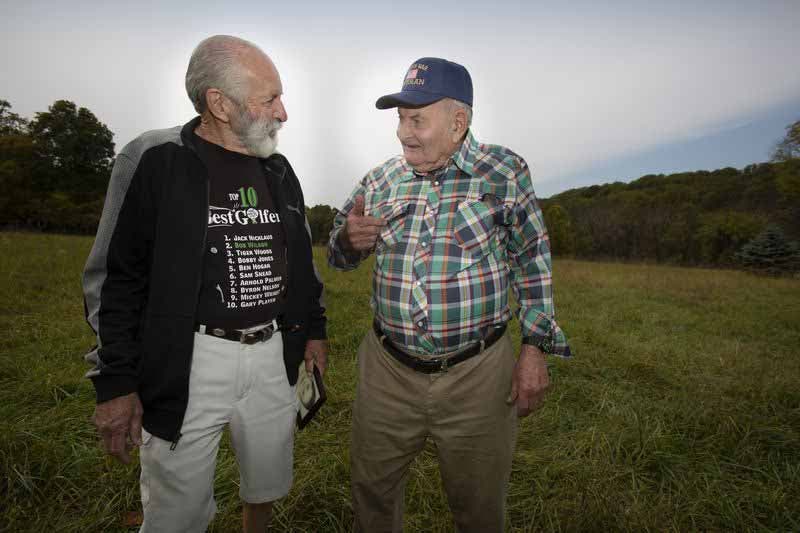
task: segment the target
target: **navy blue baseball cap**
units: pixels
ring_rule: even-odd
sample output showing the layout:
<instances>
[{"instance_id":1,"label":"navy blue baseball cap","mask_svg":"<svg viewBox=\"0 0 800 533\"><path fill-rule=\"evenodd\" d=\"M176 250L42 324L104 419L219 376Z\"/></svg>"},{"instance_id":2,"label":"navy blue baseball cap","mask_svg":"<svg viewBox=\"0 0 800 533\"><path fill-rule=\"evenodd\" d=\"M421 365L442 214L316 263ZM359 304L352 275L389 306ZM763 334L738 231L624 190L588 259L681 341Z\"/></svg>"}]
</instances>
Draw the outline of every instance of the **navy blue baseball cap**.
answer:
<instances>
[{"instance_id":1,"label":"navy blue baseball cap","mask_svg":"<svg viewBox=\"0 0 800 533\"><path fill-rule=\"evenodd\" d=\"M469 73L462 65L439 58L427 57L416 60L408 69L400 92L383 96L376 101L376 108L385 109L397 107L422 107L428 105L444 98L452 98L472 106L473 96L472 81Z\"/></svg>"}]
</instances>

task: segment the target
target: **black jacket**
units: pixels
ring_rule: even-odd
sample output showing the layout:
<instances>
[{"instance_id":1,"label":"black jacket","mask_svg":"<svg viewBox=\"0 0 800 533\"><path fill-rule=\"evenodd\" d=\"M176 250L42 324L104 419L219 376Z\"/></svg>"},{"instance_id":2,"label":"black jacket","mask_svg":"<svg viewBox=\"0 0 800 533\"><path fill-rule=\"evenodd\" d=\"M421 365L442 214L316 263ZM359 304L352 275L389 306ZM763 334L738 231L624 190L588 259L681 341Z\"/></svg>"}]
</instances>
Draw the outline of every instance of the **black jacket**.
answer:
<instances>
[{"instance_id":1,"label":"black jacket","mask_svg":"<svg viewBox=\"0 0 800 533\"><path fill-rule=\"evenodd\" d=\"M207 172L193 145L192 132L199 123L199 116L182 127L145 133L127 145L116 158L96 239L84 271L83 282L86 319L97 335L98 345L86 358L96 366L87 375L94 383L98 403L137 391L144 407L143 427L153 434L169 441L178 439L187 403L197 301L201 283L209 204L209 184ZM283 317L284 358L289 382L294 385L307 339L325 339L325 322L321 283L314 266L302 191L298 180L284 155L276 154L263 161L268 183L286 235L288 296Z\"/></svg>"}]
</instances>

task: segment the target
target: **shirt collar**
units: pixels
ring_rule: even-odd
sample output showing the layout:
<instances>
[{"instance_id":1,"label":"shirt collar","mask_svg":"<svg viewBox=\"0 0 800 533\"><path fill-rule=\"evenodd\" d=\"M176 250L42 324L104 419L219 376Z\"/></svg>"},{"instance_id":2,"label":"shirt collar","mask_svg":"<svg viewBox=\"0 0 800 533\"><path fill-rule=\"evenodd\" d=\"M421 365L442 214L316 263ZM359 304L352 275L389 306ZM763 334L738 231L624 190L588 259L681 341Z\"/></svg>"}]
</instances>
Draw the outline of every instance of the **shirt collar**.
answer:
<instances>
[{"instance_id":1,"label":"shirt collar","mask_svg":"<svg viewBox=\"0 0 800 533\"><path fill-rule=\"evenodd\" d=\"M454 153L452 160L459 169L471 176L474 174L474 166L479 158L479 149L480 145L472 134L471 130L468 130L467 134L459 150Z\"/></svg>"}]
</instances>

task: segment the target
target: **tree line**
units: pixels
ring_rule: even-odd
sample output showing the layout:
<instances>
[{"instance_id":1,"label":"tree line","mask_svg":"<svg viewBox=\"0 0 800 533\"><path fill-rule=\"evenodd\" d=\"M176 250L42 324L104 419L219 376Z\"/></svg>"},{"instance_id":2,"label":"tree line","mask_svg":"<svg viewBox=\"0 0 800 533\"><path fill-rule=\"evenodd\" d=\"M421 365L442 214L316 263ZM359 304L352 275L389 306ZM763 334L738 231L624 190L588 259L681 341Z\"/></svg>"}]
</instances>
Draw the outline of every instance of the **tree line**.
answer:
<instances>
[{"instance_id":1,"label":"tree line","mask_svg":"<svg viewBox=\"0 0 800 533\"><path fill-rule=\"evenodd\" d=\"M757 265L748 261L742 254L744 247L767 232L785 244L785 270L797 271L799 258L796 241L800 240L800 158L749 165L741 170L732 168L661 175L648 175L626 184L620 182L569 190L542 201L542 209L549 230L553 255L589 259L644 261L690 265L743 266L757 269Z\"/></svg>"},{"instance_id":2,"label":"tree line","mask_svg":"<svg viewBox=\"0 0 800 533\"><path fill-rule=\"evenodd\" d=\"M568 190L541 201L553 253L562 257L660 262L678 264L756 267L767 260L772 271L797 270L800 260L796 242L800 239L800 120L787 127L785 137L777 143L770 162L750 165L741 170L730 168L663 175L647 175L628 183L617 182ZM0 101L0 227L92 234L96 230L115 153L112 133L90 110L61 99L29 121L12 112L10 102ZM306 209L314 243L326 243L336 209L323 204Z\"/></svg>"}]
</instances>

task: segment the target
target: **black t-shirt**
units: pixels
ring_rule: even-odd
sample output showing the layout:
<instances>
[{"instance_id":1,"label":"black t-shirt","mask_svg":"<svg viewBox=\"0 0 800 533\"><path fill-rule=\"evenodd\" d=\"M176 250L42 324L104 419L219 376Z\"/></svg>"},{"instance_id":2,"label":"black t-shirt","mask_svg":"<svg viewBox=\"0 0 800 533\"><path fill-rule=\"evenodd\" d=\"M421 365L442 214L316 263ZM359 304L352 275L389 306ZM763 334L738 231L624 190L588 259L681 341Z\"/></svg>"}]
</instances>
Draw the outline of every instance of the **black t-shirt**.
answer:
<instances>
[{"instance_id":1,"label":"black t-shirt","mask_svg":"<svg viewBox=\"0 0 800 533\"><path fill-rule=\"evenodd\" d=\"M268 189L265 172L258 158L230 151L205 140L194 134L199 153L208 170L210 186L207 241L204 257L202 285L199 296L196 319L198 323L226 329L241 329L267 322L280 315L286 296L286 277L287 271L285 237L278 213Z\"/></svg>"}]
</instances>

